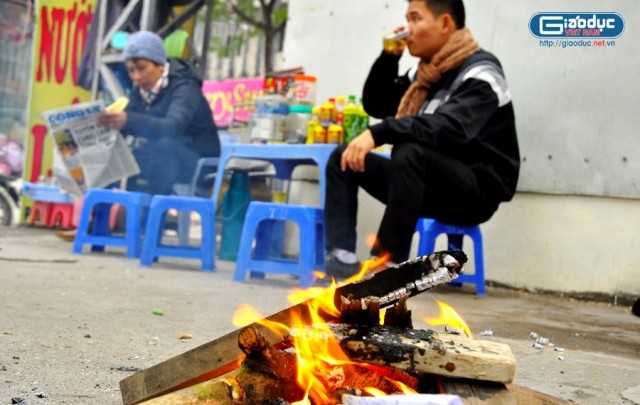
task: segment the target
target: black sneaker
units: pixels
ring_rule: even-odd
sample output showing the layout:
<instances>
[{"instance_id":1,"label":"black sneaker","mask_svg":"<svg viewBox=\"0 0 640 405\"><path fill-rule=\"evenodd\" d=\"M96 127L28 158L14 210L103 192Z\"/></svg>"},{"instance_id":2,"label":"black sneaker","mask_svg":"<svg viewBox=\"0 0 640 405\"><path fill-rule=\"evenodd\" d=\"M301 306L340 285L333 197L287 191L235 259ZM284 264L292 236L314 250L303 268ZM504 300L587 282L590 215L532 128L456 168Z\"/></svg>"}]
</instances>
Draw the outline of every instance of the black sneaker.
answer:
<instances>
[{"instance_id":1,"label":"black sneaker","mask_svg":"<svg viewBox=\"0 0 640 405\"><path fill-rule=\"evenodd\" d=\"M632 309L632 313L637 316L640 317L640 299L639 299L633 304Z\"/></svg>"},{"instance_id":2,"label":"black sneaker","mask_svg":"<svg viewBox=\"0 0 640 405\"><path fill-rule=\"evenodd\" d=\"M337 280L343 280L348 278L356 274L360 271L360 263L358 262L349 264L341 261L333 255L329 255L329 257L326 262L326 271L328 277L332 277Z\"/></svg>"}]
</instances>

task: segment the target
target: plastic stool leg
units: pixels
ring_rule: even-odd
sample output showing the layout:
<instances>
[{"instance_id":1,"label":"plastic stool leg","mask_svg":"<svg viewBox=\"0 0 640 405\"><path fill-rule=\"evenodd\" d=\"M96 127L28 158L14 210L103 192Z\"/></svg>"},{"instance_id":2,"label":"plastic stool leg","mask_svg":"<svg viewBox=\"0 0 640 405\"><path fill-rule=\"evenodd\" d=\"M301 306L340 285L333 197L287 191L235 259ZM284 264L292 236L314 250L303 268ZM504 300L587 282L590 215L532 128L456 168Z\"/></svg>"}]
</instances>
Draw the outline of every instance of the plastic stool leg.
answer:
<instances>
[{"instance_id":1,"label":"plastic stool leg","mask_svg":"<svg viewBox=\"0 0 640 405\"><path fill-rule=\"evenodd\" d=\"M78 254L82 253L83 249L83 242L88 233L92 208L89 202L85 201L83 204L82 210L79 218L78 223L76 234L72 248L72 252Z\"/></svg>"},{"instance_id":2,"label":"plastic stool leg","mask_svg":"<svg viewBox=\"0 0 640 405\"><path fill-rule=\"evenodd\" d=\"M311 243L315 242L310 237L315 234L315 223L310 223L304 220L304 223L298 222L299 230L301 236L299 246L299 270L298 274L299 280L299 286L302 288L306 288L313 285L313 276L312 272L315 267L316 261L315 255L316 247ZM309 235L309 238L304 238L304 235Z\"/></svg>"},{"instance_id":3,"label":"plastic stool leg","mask_svg":"<svg viewBox=\"0 0 640 405\"><path fill-rule=\"evenodd\" d=\"M141 210L130 207L126 207L126 230L125 239L127 239L127 248L126 255L127 257L136 258L139 256L141 248L141 242L139 228L142 226L141 221ZM138 230L138 232L132 231L136 229Z\"/></svg>"},{"instance_id":4,"label":"plastic stool leg","mask_svg":"<svg viewBox=\"0 0 640 405\"><path fill-rule=\"evenodd\" d=\"M145 237L143 241L143 246L140 258L140 264L144 266L150 266L158 257L154 254L155 247L160 245L162 237L163 223L163 219L165 212L155 209L156 202L154 201L151 205L145 229Z\"/></svg>"},{"instance_id":5,"label":"plastic stool leg","mask_svg":"<svg viewBox=\"0 0 640 405\"><path fill-rule=\"evenodd\" d=\"M102 236L106 236L110 234L110 220L111 210L112 204L104 203L98 203L93 206L93 213L92 217L93 221L93 230L92 234Z\"/></svg>"},{"instance_id":6,"label":"plastic stool leg","mask_svg":"<svg viewBox=\"0 0 640 405\"><path fill-rule=\"evenodd\" d=\"M274 257L278 256L277 247L277 243L274 243L274 236L277 236L278 231L283 223L283 221L272 219L262 219L258 224L256 236L256 244L254 252L254 259L261 260L266 260L270 257ZM283 244L280 241L280 250ZM282 239L282 235L278 235L280 236Z\"/></svg>"},{"instance_id":7,"label":"plastic stool leg","mask_svg":"<svg viewBox=\"0 0 640 405\"><path fill-rule=\"evenodd\" d=\"M431 253L434 249L435 241L429 232L434 220L425 218L420 218L418 224L417 229L419 233L418 248L417 252L419 256L424 255Z\"/></svg>"},{"instance_id":8,"label":"plastic stool leg","mask_svg":"<svg viewBox=\"0 0 640 405\"><path fill-rule=\"evenodd\" d=\"M213 205L209 205L204 211L200 212L201 220L201 240L202 262L202 271L211 272L215 270L215 263L214 259L215 251L215 222Z\"/></svg>"},{"instance_id":9,"label":"plastic stool leg","mask_svg":"<svg viewBox=\"0 0 640 405\"><path fill-rule=\"evenodd\" d=\"M48 226L50 222L51 211L52 211L51 203L40 201L36 201L33 205L29 222L30 222L30 225L34 225L36 221L41 225Z\"/></svg>"},{"instance_id":10,"label":"plastic stool leg","mask_svg":"<svg viewBox=\"0 0 640 405\"><path fill-rule=\"evenodd\" d=\"M325 255L326 255L325 248L325 239L324 218L320 218L315 225L316 236L315 237L315 265L318 270L326 270Z\"/></svg>"},{"instance_id":11,"label":"plastic stool leg","mask_svg":"<svg viewBox=\"0 0 640 405\"><path fill-rule=\"evenodd\" d=\"M250 266L250 262L252 259L252 247L254 236L257 232L260 222L257 222L249 220L245 220L243 227L239 249L233 279L235 281L245 281L246 273ZM247 219L251 219L254 211L250 205L247 215Z\"/></svg>"},{"instance_id":12,"label":"plastic stool leg","mask_svg":"<svg viewBox=\"0 0 640 405\"><path fill-rule=\"evenodd\" d=\"M474 243L475 276L476 295L481 296L486 296L485 279L484 268L483 239L479 228L476 228L472 233L472 239Z\"/></svg>"},{"instance_id":13,"label":"plastic stool leg","mask_svg":"<svg viewBox=\"0 0 640 405\"><path fill-rule=\"evenodd\" d=\"M47 225L50 227L55 227L59 220L61 228L72 228L73 204L57 203L51 203L52 209L50 216L49 221Z\"/></svg>"}]
</instances>

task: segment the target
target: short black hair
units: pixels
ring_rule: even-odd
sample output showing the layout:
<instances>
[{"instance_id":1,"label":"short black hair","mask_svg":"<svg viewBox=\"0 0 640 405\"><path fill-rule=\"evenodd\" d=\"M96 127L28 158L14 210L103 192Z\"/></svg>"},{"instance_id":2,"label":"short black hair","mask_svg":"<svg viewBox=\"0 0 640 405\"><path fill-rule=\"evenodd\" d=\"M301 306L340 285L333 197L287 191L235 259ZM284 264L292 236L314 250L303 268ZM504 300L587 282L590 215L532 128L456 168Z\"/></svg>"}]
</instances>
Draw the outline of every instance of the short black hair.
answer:
<instances>
[{"instance_id":1,"label":"short black hair","mask_svg":"<svg viewBox=\"0 0 640 405\"><path fill-rule=\"evenodd\" d=\"M439 16L445 13L450 14L454 21L458 29L465 28L465 10L464 5L462 0L422 0L426 5L434 14L435 16ZM417 0L408 0L411 1L419 1Z\"/></svg>"}]
</instances>

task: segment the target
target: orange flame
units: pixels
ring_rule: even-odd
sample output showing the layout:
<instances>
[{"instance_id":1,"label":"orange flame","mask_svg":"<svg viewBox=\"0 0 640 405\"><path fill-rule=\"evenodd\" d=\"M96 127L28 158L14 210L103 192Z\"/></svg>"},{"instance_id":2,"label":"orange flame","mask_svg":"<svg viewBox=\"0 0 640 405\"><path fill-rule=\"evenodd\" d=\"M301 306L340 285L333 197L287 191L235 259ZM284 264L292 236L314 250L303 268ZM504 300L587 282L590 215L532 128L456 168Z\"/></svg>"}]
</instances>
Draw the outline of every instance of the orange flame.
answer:
<instances>
[{"instance_id":1,"label":"orange flame","mask_svg":"<svg viewBox=\"0 0 640 405\"><path fill-rule=\"evenodd\" d=\"M291 330L285 325L281 323L268 320L256 310L252 307L246 304L241 304L236 310L233 317L233 324L238 327L243 327L255 322L256 323L264 326L275 333L283 339Z\"/></svg>"},{"instance_id":2,"label":"orange flame","mask_svg":"<svg viewBox=\"0 0 640 405\"><path fill-rule=\"evenodd\" d=\"M288 298L294 305L308 298L308 307L310 322L306 322L297 314L291 317L292 334L297 360L297 379L299 386L306 390L304 402L309 400L316 404L330 403L332 387L340 387L340 383L344 381L350 362L346 354L342 351L329 326L322 317L322 313L329 314L337 318L341 315L334 302L336 285L334 280L328 288L315 287L305 290L296 289Z\"/></svg>"},{"instance_id":3,"label":"orange flame","mask_svg":"<svg viewBox=\"0 0 640 405\"><path fill-rule=\"evenodd\" d=\"M253 308L247 305L239 306L234 315L234 324L239 327L245 326L254 322L264 326L282 336L289 336L295 349L297 364L297 383L305 392L304 398L293 404L302 405L335 403L332 392L344 387L346 379L353 374L358 363L352 362L344 352L326 320L327 316L331 318L339 319L340 313L334 302L337 285L333 279L329 287L314 287L306 289L294 289L288 298L293 306L304 303L306 309L298 313L293 310L289 318L290 326L267 320ZM350 283L359 279L367 274L387 267L389 255L364 261L359 272L344 282ZM401 392L408 394L417 393L400 381L394 381ZM363 390L374 396L388 395L374 387L368 387ZM380 323L383 324L384 312L380 311ZM315 278L321 278L323 274L315 274ZM376 243L374 238L370 243Z\"/></svg>"},{"instance_id":4,"label":"orange flame","mask_svg":"<svg viewBox=\"0 0 640 405\"><path fill-rule=\"evenodd\" d=\"M452 307L442 301L436 300L436 301L440 308L440 318L428 318L423 320L430 325L446 325L454 327L454 328L463 330L468 337L472 338L471 332L469 328L463 319L457 313Z\"/></svg>"}]
</instances>

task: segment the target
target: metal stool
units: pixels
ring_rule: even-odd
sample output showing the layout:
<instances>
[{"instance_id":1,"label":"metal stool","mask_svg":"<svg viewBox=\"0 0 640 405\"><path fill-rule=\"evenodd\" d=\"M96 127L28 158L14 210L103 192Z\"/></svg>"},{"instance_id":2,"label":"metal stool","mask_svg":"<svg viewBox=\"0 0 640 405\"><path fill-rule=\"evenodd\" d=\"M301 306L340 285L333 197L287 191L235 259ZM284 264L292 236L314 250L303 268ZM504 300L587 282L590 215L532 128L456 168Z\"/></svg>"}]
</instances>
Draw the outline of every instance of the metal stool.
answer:
<instances>
[{"instance_id":1,"label":"metal stool","mask_svg":"<svg viewBox=\"0 0 640 405\"><path fill-rule=\"evenodd\" d=\"M245 281L246 271L251 271L250 277L263 278L265 273L275 273L297 275L299 279L299 287L304 288L313 286L313 270L325 271L325 264L324 211L316 207L259 202L253 201L249 206L243 228L233 281ZM273 229L281 221L293 221L299 226L300 243L299 256L298 260L287 259L280 256L275 256L271 253ZM255 249L251 249L255 238Z\"/></svg>"},{"instance_id":2,"label":"metal stool","mask_svg":"<svg viewBox=\"0 0 640 405\"><path fill-rule=\"evenodd\" d=\"M146 193L133 192L118 190L96 189L89 189L85 196L72 251L78 254L82 253L84 244L91 244L91 251L104 251L104 246L126 246L128 257L138 257L140 253L141 241L141 229L145 212L148 208L151 200L151 195ZM126 227L124 235L120 236L112 234L109 226L110 210L113 204L120 204L127 210ZM89 230L91 223L93 229Z\"/></svg>"},{"instance_id":3,"label":"metal stool","mask_svg":"<svg viewBox=\"0 0 640 405\"><path fill-rule=\"evenodd\" d=\"M481 296L486 296L485 283L482 234L479 225L469 226L465 226L449 224L436 220L428 218L421 218L417 221L416 230L419 234L418 256L432 253L435 249L436 238L441 234L447 234L449 249L462 249L462 240L464 235L468 235L473 240L474 248L474 254L475 274L470 274L462 273L452 284L470 283L475 285L476 295ZM457 239L457 243L452 240Z\"/></svg>"},{"instance_id":4,"label":"metal stool","mask_svg":"<svg viewBox=\"0 0 640 405\"><path fill-rule=\"evenodd\" d=\"M215 267L214 259L215 247L215 225L214 204L213 200L204 198L157 195L151 200L140 262L144 266L150 266L158 257L163 256L198 259L202 260L202 271L213 271ZM162 239L164 227L164 219L166 214L169 209L177 209L179 213L195 211L199 213L201 220L201 230L202 234L200 247L188 245L188 237L185 242L181 237L178 245L170 245L162 244Z\"/></svg>"}]
</instances>

